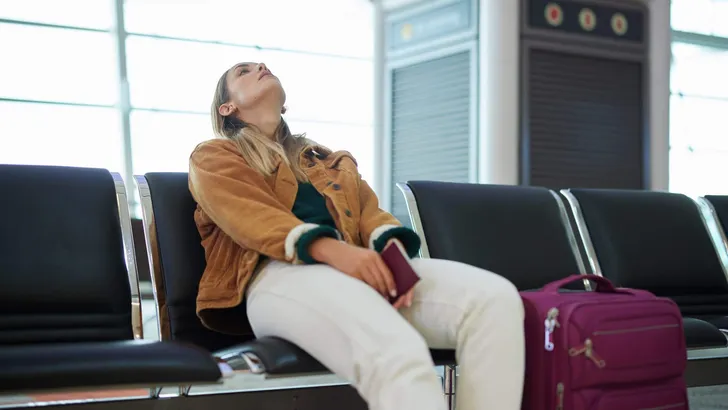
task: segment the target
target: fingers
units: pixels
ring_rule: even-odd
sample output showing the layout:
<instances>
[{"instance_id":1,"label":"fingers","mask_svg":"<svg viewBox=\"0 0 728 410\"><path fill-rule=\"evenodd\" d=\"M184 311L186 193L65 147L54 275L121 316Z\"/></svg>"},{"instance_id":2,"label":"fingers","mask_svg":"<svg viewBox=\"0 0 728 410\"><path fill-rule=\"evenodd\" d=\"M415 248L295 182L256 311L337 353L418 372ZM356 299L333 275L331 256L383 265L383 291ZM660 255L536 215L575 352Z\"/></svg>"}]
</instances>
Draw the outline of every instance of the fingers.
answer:
<instances>
[{"instance_id":1,"label":"fingers","mask_svg":"<svg viewBox=\"0 0 728 410\"><path fill-rule=\"evenodd\" d=\"M396 297L396 287L391 272L383 261L378 253L372 252L363 260L359 267L360 273L364 280L384 297L388 299L391 297Z\"/></svg>"},{"instance_id":2,"label":"fingers","mask_svg":"<svg viewBox=\"0 0 728 410\"><path fill-rule=\"evenodd\" d=\"M383 295L383 288L380 288L377 281L377 275L365 266L360 268L359 275L363 281L379 293Z\"/></svg>"},{"instance_id":3,"label":"fingers","mask_svg":"<svg viewBox=\"0 0 728 410\"><path fill-rule=\"evenodd\" d=\"M379 272L384 281L388 295L393 298L397 297L396 285L394 281L393 275L390 270L387 266L382 259L380 255L376 254L376 263Z\"/></svg>"},{"instance_id":4,"label":"fingers","mask_svg":"<svg viewBox=\"0 0 728 410\"><path fill-rule=\"evenodd\" d=\"M382 296L387 297L387 289L385 281L376 265L368 265L367 268L367 274L370 279L368 283L378 291Z\"/></svg>"},{"instance_id":5,"label":"fingers","mask_svg":"<svg viewBox=\"0 0 728 410\"><path fill-rule=\"evenodd\" d=\"M397 300L392 306L396 309L401 309L399 308L409 307L412 305L414 294L414 288L399 298Z\"/></svg>"}]
</instances>

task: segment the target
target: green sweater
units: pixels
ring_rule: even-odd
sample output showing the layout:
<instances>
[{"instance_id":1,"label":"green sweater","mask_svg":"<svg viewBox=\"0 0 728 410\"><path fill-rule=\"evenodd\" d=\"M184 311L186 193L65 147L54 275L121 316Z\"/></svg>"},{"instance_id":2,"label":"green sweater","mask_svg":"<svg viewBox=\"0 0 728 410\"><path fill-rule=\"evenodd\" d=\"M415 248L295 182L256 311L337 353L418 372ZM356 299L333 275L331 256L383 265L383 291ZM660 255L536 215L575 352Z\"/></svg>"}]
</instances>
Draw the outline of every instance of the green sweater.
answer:
<instances>
[{"instance_id":1,"label":"green sweater","mask_svg":"<svg viewBox=\"0 0 728 410\"><path fill-rule=\"evenodd\" d=\"M293 214L303 222L320 225L319 227L306 232L299 239L297 243L297 253L300 260L307 264L314 264L319 262L312 258L308 251L309 246L317 239L324 237L338 238L335 221L327 209L325 197L310 183L299 183L297 195L292 210ZM389 230L382 234L374 243L375 250L380 253L388 241L395 238L401 241L410 257L414 257L419 252L420 244L419 236L413 231L405 227L397 227Z\"/></svg>"}]
</instances>

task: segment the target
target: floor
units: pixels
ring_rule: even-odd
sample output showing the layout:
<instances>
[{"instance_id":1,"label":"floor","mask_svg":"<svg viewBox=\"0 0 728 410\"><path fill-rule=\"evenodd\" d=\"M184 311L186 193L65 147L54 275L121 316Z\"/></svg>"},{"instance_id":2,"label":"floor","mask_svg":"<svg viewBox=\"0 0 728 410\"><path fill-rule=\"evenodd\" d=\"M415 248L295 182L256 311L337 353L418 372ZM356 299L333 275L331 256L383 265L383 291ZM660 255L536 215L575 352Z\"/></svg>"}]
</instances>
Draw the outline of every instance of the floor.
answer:
<instances>
[{"instance_id":1,"label":"floor","mask_svg":"<svg viewBox=\"0 0 728 410\"><path fill-rule=\"evenodd\" d=\"M147 390L132 390L124 392L119 391L109 392L96 392L52 394L28 396L0 396L0 408L9 406L26 404L30 401L50 403L67 402L75 402L114 397L133 396L146 396ZM690 406L691 410L711 410L728 409L728 386L689 388ZM269 384L263 384L256 380L236 377L235 382L229 382L222 386L206 390L218 390L222 391L229 390L252 390L271 389L276 388ZM329 382L330 378L315 379L305 380L306 384L325 384Z\"/></svg>"},{"instance_id":2,"label":"floor","mask_svg":"<svg viewBox=\"0 0 728 410\"><path fill-rule=\"evenodd\" d=\"M693 388L689 389L689 398L691 410L709 410L728 409L728 386L722 385L724 386L717 386Z\"/></svg>"}]
</instances>

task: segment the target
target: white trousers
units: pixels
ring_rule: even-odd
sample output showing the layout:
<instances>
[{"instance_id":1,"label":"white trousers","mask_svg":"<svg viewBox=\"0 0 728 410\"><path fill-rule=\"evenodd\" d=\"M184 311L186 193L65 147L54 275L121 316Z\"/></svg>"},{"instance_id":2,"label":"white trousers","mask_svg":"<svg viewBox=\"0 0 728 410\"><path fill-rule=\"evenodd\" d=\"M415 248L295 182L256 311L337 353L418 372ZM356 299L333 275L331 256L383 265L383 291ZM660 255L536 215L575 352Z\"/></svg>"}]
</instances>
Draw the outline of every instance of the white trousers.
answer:
<instances>
[{"instance_id":1,"label":"white trousers","mask_svg":"<svg viewBox=\"0 0 728 410\"><path fill-rule=\"evenodd\" d=\"M422 280L416 285L412 306L397 311L379 294L365 283L341 273L328 265L295 265L274 261L261 269L248 290L247 312L256 336L277 336L296 344L355 387L372 410L445 410L446 402L428 348L456 350L459 373L456 390L457 410L520 410L524 375L524 356L523 305L515 287L508 280L490 272L457 262L431 259L413 259L413 265Z\"/></svg>"}]
</instances>

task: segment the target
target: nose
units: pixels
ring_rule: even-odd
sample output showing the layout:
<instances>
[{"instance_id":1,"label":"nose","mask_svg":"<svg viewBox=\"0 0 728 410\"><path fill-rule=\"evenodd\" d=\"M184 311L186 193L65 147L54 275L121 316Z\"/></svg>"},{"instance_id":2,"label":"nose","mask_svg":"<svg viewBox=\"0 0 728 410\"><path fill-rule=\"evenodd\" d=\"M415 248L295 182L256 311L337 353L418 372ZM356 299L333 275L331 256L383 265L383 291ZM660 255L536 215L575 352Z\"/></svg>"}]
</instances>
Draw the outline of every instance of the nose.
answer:
<instances>
[{"instance_id":1,"label":"nose","mask_svg":"<svg viewBox=\"0 0 728 410\"><path fill-rule=\"evenodd\" d=\"M267 70L267 66L263 63L259 63L258 66L258 71L262 71Z\"/></svg>"}]
</instances>

